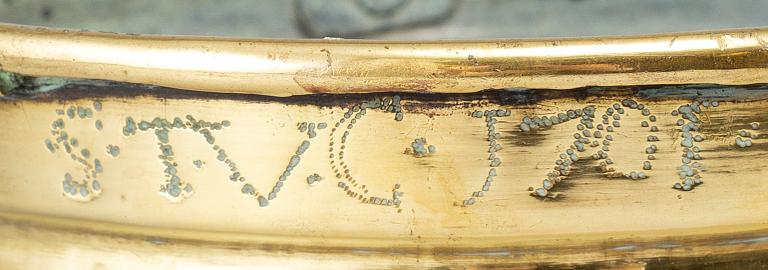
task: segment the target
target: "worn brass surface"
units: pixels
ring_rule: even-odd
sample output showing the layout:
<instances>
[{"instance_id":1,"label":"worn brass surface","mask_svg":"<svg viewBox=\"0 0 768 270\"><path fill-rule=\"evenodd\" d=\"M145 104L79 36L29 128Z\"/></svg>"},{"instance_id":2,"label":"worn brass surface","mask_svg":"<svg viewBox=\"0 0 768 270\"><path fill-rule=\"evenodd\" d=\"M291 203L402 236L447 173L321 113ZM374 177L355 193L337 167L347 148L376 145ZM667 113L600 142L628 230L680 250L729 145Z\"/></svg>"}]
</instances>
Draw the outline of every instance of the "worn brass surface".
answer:
<instances>
[{"instance_id":1,"label":"worn brass surface","mask_svg":"<svg viewBox=\"0 0 768 270\"><path fill-rule=\"evenodd\" d=\"M534 104L498 104L505 98L482 95L442 100L429 96L402 96L403 121L395 121L392 113L370 108L350 130L342 123L331 139L331 128L357 103L374 96L271 99L186 95L177 91L122 88L108 85L74 87L30 98L10 98L3 101L0 117L4 131L0 149L3 155L0 204L3 223L0 261L17 266L27 265L35 257L51 258L34 262L51 268L57 265L89 266L103 263L109 269L148 264L167 265L274 264L302 268L329 261L328 267L460 266L467 265L530 267L542 264L647 264L649 258L677 258L764 251L768 209L763 202L768 186L764 181L765 133L750 128L750 122L765 122L766 103L761 97L733 103L720 89L694 90L722 101L719 106L702 109L700 131L707 140L697 142L705 169L698 173L705 183L687 192L674 189L681 164L680 130L669 112L690 100L674 97L638 98L657 118L658 132L650 132L639 123L646 118L637 110L627 109L613 135L610 153L616 172L644 171L648 179L611 178L599 171L598 161L589 157L600 147L577 153L582 161L554 188L561 196L543 200L530 195L529 187L539 187L561 152L571 146L578 119L534 132L521 132L519 125L523 116L545 116L594 104L599 113L628 96L624 91L595 90L605 94L600 97L543 98ZM192 195L180 201L160 189L168 182L158 145L163 145L152 128L127 136L122 132L127 118L150 121L157 117L186 119L187 114L204 121L229 121L231 126L212 132L216 142L209 144L201 133L188 129L171 129L168 135L181 181L195 186ZM470 116L475 110L509 109L511 115L497 118L502 149L494 154L501 160L493 186L471 206L461 203L482 187L489 169L486 121ZM329 158L329 146L337 156L342 144L350 174L370 191L365 196L392 198L393 185L403 192L400 207L375 205L352 198L336 183L348 183L337 157ZM89 168L71 158L62 141L52 153L45 147L46 138L55 142L62 130L79 142L72 152L80 159L80 149L87 149L105 168L96 178L85 178ZM257 196L267 196L303 140L311 143L274 201L261 208ZM61 186L67 172L77 181L99 179L102 192L97 196L66 195ZM423 137L438 150L422 158L404 152L415 138ZM231 167L217 159L213 144L224 150L245 181L230 181ZM312 139L296 127L303 121L329 124ZM103 109L84 118L67 116L68 107L92 108L96 100ZM740 129L752 133L754 145L743 149L733 143ZM652 170L642 170L647 145L658 146ZM309 185L306 178L316 172L325 180ZM252 184L258 195L242 194L244 183ZM120 147L120 154L113 158L107 151L109 144ZM351 131L346 143L340 143L343 131ZM660 137L657 143L645 141L650 134ZM57 119L63 119L63 128L51 127ZM735 91L752 95L765 89ZM96 120L104 122L102 131L94 127Z\"/></svg>"},{"instance_id":2,"label":"worn brass surface","mask_svg":"<svg viewBox=\"0 0 768 270\"><path fill-rule=\"evenodd\" d=\"M201 37L122 35L0 24L0 62L3 70L29 75L101 79L151 84L193 90L258 94L280 96L315 93L349 93L399 91L454 93L474 92L485 89L528 88L566 89L590 86L707 83L730 84L768 83L765 65L768 55L765 42L768 32L763 29L750 29L646 36L567 39L413 42L328 39L324 40L286 40L220 39Z\"/></svg>"},{"instance_id":3,"label":"worn brass surface","mask_svg":"<svg viewBox=\"0 0 768 270\"><path fill-rule=\"evenodd\" d=\"M0 68L27 76L109 79L101 81L20 78L17 86L0 99L0 269L273 268L573 268L667 269L671 266L718 269L756 267L768 265L768 214L766 172L768 89L764 86L765 58L760 31L564 41L544 46L543 41L524 41L519 47L495 48L507 42L388 43L364 41L250 41L76 33L4 25L0 31ZM549 89L476 90L512 86L544 87ZM275 97L313 92L354 93ZM484 70L492 66L502 75L485 77ZM648 86L697 82L708 85ZM454 76L427 76L434 71ZM415 93L411 91L457 92L453 93ZM674 187L688 180L694 185Z\"/></svg>"}]
</instances>

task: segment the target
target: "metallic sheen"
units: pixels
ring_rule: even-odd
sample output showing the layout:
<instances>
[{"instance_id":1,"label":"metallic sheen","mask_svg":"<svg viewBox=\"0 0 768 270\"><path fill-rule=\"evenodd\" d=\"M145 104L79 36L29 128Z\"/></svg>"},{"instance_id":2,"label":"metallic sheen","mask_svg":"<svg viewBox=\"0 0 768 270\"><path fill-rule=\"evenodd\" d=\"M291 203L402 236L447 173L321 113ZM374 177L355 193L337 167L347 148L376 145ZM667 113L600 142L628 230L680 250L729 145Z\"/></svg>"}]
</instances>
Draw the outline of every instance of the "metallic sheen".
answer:
<instances>
[{"instance_id":1,"label":"metallic sheen","mask_svg":"<svg viewBox=\"0 0 768 270\"><path fill-rule=\"evenodd\" d=\"M398 91L465 93L488 89L519 88L571 89L589 86L621 86L626 85L714 83L719 85L768 83L766 43L767 30L762 28L628 37L608 37L513 40L457 41L429 41L423 42L328 39L320 40L279 40L212 38L206 37L133 35L91 32L0 24L0 69L26 75L98 79L147 84L201 91L283 96L316 93L352 93Z\"/></svg>"}]
</instances>

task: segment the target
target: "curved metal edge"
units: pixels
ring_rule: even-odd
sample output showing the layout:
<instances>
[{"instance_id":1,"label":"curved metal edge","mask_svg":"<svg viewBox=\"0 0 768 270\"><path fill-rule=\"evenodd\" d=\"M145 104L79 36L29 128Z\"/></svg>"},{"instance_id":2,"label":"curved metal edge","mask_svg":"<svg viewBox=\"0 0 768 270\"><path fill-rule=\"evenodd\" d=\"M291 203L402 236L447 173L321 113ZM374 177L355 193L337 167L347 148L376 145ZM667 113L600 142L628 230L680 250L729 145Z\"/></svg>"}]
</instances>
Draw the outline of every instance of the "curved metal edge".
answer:
<instances>
[{"instance_id":1,"label":"curved metal edge","mask_svg":"<svg viewBox=\"0 0 768 270\"><path fill-rule=\"evenodd\" d=\"M0 257L0 262L7 262L9 256L46 258L38 263L55 265L63 262L91 264L96 261L135 264L143 261L114 255L114 251L129 252L146 258L150 256L164 258L188 258L186 262L208 267L210 263L232 265L242 263L253 265L268 263L284 263L297 260L304 262L301 268L312 268L314 264L343 256L345 263L358 267L374 261L382 268L409 265L414 267L459 265L498 266L521 268L534 268L538 266L563 263L562 258L570 258L569 265L613 266L622 265L642 265L662 259L676 261L680 264L717 262L722 259L743 254L747 256L765 254L768 238L763 230L749 230L718 235L692 236L636 241L636 235L628 237L617 237L610 241L593 242L587 245L575 246L567 240L561 240L556 236L552 236L549 244L515 243L487 248L479 247L474 248L436 245L432 243L411 243L405 246L393 246L389 242L371 246L370 241L358 242L347 239L306 239L298 245L286 244L285 237L262 235L225 235L173 229L149 228L66 219L13 214L6 212L0 214L0 250L5 250ZM69 256L72 249L78 250L78 255ZM202 257L208 258L202 261L193 259ZM100 243L97 248L92 247L93 243Z\"/></svg>"},{"instance_id":2,"label":"curved metal edge","mask_svg":"<svg viewBox=\"0 0 768 270\"><path fill-rule=\"evenodd\" d=\"M328 39L320 40L285 40L241 39L177 36L152 36L89 32L5 24L0 24L0 69L25 75L93 79L149 84L198 91L284 96L317 93L355 93L401 91L445 93L465 93L488 89L523 88L570 89L589 86L608 86L706 83L736 85L768 83L768 29L764 28L624 37L601 37L570 39L495 40L479 41L429 41L423 42Z\"/></svg>"}]
</instances>

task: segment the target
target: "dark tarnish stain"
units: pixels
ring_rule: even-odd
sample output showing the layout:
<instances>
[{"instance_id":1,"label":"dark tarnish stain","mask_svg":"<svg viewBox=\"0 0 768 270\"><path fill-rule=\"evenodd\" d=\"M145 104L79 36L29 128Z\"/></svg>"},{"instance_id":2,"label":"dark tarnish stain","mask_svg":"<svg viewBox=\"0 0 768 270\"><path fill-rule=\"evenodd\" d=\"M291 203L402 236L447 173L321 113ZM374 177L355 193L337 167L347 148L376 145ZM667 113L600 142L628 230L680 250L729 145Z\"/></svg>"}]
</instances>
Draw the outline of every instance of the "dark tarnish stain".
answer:
<instances>
[{"instance_id":1,"label":"dark tarnish stain","mask_svg":"<svg viewBox=\"0 0 768 270\"><path fill-rule=\"evenodd\" d=\"M768 264L768 251L751 251L720 255L691 256L687 257L659 257L632 261L620 260L610 260L599 262L595 262L584 264L561 264L557 263L541 264L535 265L529 268L544 270L587 269L624 269L626 266L628 269L641 268L648 270L738 270L765 269Z\"/></svg>"},{"instance_id":2,"label":"dark tarnish stain","mask_svg":"<svg viewBox=\"0 0 768 270\"><path fill-rule=\"evenodd\" d=\"M506 135L502 137L501 140L509 145L530 147L528 146L536 146L540 144L547 137L547 133L543 132L534 131L528 132L522 132L516 125L512 125L511 130L501 132Z\"/></svg>"},{"instance_id":3,"label":"dark tarnish stain","mask_svg":"<svg viewBox=\"0 0 768 270\"><path fill-rule=\"evenodd\" d=\"M667 257L647 259L645 267L646 270L708 270L721 270L736 269L740 270L759 269L766 269L768 266L768 251L763 250L761 251L745 252L722 255L713 255L697 257L685 257L681 258Z\"/></svg>"},{"instance_id":4,"label":"dark tarnish stain","mask_svg":"<svg viewBox=\"0 0 768 270\"><path fill-rule=\"evenodd\" d=\"M378 97L390 96L396 94L415 102L405 106L410 109L443 107L448 108L454 108L454 104L468 108L477 102L489 104L510 105L517 105L530 104L551 98L559 98L563 96L586 95L580 92L554 90L500 89L481 91L473 93L449 93L445 94L405 92L369 93L351 94L345 93L335 94L325 93L279 97L253 94L227 93L192 91L148 85L106 81L84 81L69 83L54 90L43 92L13 92L0 98L0 102L14 102L19 100L40 101L44 102L81 99L86 98L122 98L151 97L159 99L173 98L178 99L211 100L229 100L258 103L272 103L277 102L292 105L312 105L324 107L340 106L345 107Z\"/></svg>"},{"instance_id":5,"label":"dark tarnish stain","mask_svg":"<svg viewBox=\"0 0 768 270\"><path fill-rule=\"evenodd\" d=\"M692 99L704 97L717 97L721 100L741 99L745 100L768 99L768 85L729 86L715 85L687 85L667 86L663 85L641 86L593 87L562 90L517 88L513 89L490 89L469 93L425 93L420 85L405 86L401 88L357 89L357 91L376 91L372 93L323 93L327 90L321 86L306 86L308 90L317 94L280 97L252 94L191 91L141 84L96 80L72 80L56 89L44 91L36 91L26 88L21 91L14 91L0 98L0 102L13 102L17 100L43 101L47 102L88 98L123 98L144 97L207 100L231 100L252 103L272 103L277 102L290 105L311 105L323 107L345 107L378 97L390 96L396 93L409 102L403 106L407 111L420 112L437 108L468 108L478 105L510 105L514 106L531 105L547 100L564 99L572 99L576 101L585 101L597 96L604 98L634 96L650 100L681 99Z\"/></svg>"},{"instance_id":6,"label":"dark tarnish stain","mask_svg":"<svg viewBox=\"0 0 768 270\"><path fill-rule=\"evenodd\" d=\"M687 85L661 85L639 88L636 96L651 100L691 99L700 98L705 98L713 100L742 101L768 98L768 84L756 84L736 86L728 85L700 84L691 84Z\"/></svg>"},{"instance_id":7,"label":"dark tarnish stain","mask_svg":"<svg viewBox=\"0 0 768 270\"><path fill-rule=\"evenodd\" d=\"M178 99L217 100L231 100L258 103L272 103L277 102L292 105L312 105L324 107L347 106L378 97L390 96L396 94L410 101L415 101L408 105L409 109L426 108L436 108L432 105L442 106L447 108L453 107L452 103L467 107L478 101L493 104L510 105L531 103L551 97L562 96L555 93L566 93L556 90L549 94L544 94L534 90L490 90L473 93L445 94L405 92L386 92L390 90L381 89L382 93L340 94L324 93L283 97L249 94L190 91L171 88L129 83L105 81L94 81L71 82L55 90L43 92L33 92L29 91L13 92L0 98L0 102L21 100L38 101L50 101L73 100L85 98L122 98L151 97L159 99L171 98ZM393 91L399 91L399 89L389 89Z\"/></svg>"}]
</instances>

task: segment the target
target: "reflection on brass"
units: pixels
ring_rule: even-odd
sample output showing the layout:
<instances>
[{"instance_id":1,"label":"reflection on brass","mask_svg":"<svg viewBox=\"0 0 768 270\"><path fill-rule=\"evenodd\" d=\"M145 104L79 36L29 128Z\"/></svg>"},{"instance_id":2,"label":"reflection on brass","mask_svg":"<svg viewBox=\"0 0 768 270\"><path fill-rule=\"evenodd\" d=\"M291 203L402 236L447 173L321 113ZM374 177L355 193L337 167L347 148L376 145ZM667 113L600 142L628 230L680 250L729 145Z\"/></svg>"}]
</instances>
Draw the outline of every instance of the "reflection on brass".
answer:
<instances>
[{"instance_id":1,"label":"reflection on brass","mask_svg":"<svg viewBox=\"0 0 768 270\"><path fill-rule=\"evenodd\" d=\"M746 268L768 265L768 235L764 159L768 147L768 89L762 84L765 62L760 31L559 41L417 43L328 40L320 41L247 41L200 38L125 36L6 26L0 30L0 73L5 95L0 98L0 195L0 265L9 269L280 268L576 268L667 269L672 265L700 269ZM480 90L505 87L542 87L547 89ZM301 95L312 92L355 93Z\"/></svg>"},{"instance_id":2,"label":"reflection on brass","mask_svg":"<svg viewBox=\"0 0 768 270\"><path fill-rule=\"evenodd\" d=\"M0 23L0 61L2 69L27 75L100 79L150 84L201 91L244 93L279 96L316 93L352 93L398 91L419 92L466 93L487 89L528 88L568 89L589 86L708 83L729 84L767 83L768 74L764 64L768 58L766 49L767 29L752 29L629 37L527 40L451 41L427 42L348 40L339 39L309 40L218 39L202 37L143 36L28 27Z\"/></svg>"}]
</instances>

